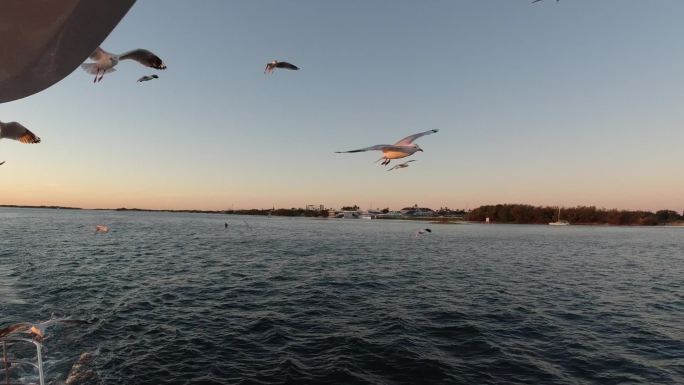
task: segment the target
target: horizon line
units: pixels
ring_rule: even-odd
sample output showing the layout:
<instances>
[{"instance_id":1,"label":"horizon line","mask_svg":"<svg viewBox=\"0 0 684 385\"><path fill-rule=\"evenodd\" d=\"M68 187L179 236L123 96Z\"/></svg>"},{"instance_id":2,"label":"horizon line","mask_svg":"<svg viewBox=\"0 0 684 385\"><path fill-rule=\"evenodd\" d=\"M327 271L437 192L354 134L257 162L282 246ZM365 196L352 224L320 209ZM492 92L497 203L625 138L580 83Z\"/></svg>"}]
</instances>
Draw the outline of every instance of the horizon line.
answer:
<instances>
[{"instance_id":1,"label":"horizon line","mask_svg":"<svg viewBox=\"0 0 684 385\"><path fill-rule=\"evenodd\" d=\"M257 210L263 211L270 210L289 210L296 209L306 210L306 207L291 207L243 208L205 209L193 209L191 208L177 209L164 208L156 209L133 207L101 208L100 207L90 208L55 205L36 205L6 204L2 203L0 208L18 208L51 209L84 210L107 211L121 211L125 210L130 211L169 212L193 212L214 213ZM595 205L576 205L572 206L548 205L539 205L527 203L490 203L488 204L482 204L472 208L450 208L446 206L439 207L453 211L460 211L469 212L475 209L486 206L509 205L523 205L544 208L556 208L565 209L587 207L594 207L601 210L633 211L654 212L665 210L679 212L675 209L663 208L657 210L613 208L602 207ZM324 210L337 210L333 208L325 207ZM402 209L409 207L415 207L412 205L402 207ZM424 205L418 205L418 207L424 207ZM360 206L358 210L364 210ZM312 211L322 211L320 210L309 210ZM391 209L389 211L398 211ZM438 211L429 207L434 211Z\"/></svg>"}]
</instances>

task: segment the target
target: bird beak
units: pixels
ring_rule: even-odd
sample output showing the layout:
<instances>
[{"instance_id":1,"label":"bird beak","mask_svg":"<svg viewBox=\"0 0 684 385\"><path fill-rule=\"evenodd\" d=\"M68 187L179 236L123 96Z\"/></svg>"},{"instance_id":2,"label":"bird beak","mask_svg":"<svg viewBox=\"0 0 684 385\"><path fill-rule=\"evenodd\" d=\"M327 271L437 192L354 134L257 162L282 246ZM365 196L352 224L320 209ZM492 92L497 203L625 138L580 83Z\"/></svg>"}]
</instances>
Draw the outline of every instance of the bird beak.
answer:
<instances>
[{"instance_id":1,"label":"bird beak","mask_svg":"<svg viewBox=\"0 0 684 385\"><path fill-rule=\"evenodd\" d=\"M423 150L421 149L419 149L417 150L423 152Z\"/></svg>"}]
</instances>

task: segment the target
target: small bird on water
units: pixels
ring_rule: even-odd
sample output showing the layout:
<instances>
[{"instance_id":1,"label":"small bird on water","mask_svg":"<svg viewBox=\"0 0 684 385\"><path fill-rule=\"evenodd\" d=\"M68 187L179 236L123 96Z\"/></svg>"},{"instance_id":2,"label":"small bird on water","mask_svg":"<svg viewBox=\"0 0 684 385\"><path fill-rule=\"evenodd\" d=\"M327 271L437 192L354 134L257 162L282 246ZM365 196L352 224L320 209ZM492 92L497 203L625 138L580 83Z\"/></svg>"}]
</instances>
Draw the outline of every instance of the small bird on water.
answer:
<instances>
[{"instance_id":1,"label":"small bird on water","mask_svg":"<svg viewBox=\"0 0 684 385\"><path fill-rule=\"evenodd\" d=\"M98 82L102 80L104 74L116 71L115 67L121 60L132 59L147 67L163 70L167 68L161 59L153 53L144 49L136 49L119 55L108 52L99 47L88 57L93 60L93 62L81 64L82 69L89 73L95 75L93 82Z\"/></svg>"},{"instance_id":2,"label":"small bird on water","mask_svg":"<svg viewBox=\"0 0 684 385\"><path fill-rule=\"evenodd\" d=\"M431 233L432 231L431 229L427 228L423 229L425 230L419 230L415 232L413 237L416 238L427 233Z\"/></svg>"},{"instance_id":3,"label":"small bird on water","mask_svg":"<svg viewBox=\"0 0 684 385\"><path fill-rule=\"evenodd\" d=\"M159 78L158 75L154 74L152 75L147 75L142 77L137 80L137 82L144 82Z\"/></svg>"},{"instance_id":4,"label":"small bird on water","mask_svg":"<svg viewBox=\"0 0 684 385\"><path fill-rule=\"evenodd\" d=\"M108 226L104 225L96 225L95 229L96 233L107 233L109 230Z\"/></svg>"},{"instance_id":5,"label":"small bird on water","mask_svg":"<svg viewBox=\"0 0 684 385\"><path fill-rule=\"evenodd\" d=\"M271 73L277 68L287 69L294 70L299 70L299 67L287 62L281 62L274 60L266 64L266 69L265 67L264 73Z\"/></svg>"}]
</instances>

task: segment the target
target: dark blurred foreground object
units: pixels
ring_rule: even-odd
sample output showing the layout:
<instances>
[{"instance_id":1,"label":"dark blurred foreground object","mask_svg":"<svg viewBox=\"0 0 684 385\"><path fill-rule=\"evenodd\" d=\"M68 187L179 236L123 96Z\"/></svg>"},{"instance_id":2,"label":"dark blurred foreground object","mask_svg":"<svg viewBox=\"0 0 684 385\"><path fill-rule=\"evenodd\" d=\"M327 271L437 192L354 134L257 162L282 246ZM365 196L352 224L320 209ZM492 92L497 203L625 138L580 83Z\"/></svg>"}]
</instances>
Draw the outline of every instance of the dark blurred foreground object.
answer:
<instances>
[{"instance_id":1,"label":"dark blurred foreground object","mask_svg":"<svg viewBox=\"0 0 684 385\"><path fill-rule=\"evenodd\" d=\"M77 68L105 39L132 6L136 0L0 0L0 84L0 103L16 100L44 90L64 78Z\"/></svg>"}]
</instances>

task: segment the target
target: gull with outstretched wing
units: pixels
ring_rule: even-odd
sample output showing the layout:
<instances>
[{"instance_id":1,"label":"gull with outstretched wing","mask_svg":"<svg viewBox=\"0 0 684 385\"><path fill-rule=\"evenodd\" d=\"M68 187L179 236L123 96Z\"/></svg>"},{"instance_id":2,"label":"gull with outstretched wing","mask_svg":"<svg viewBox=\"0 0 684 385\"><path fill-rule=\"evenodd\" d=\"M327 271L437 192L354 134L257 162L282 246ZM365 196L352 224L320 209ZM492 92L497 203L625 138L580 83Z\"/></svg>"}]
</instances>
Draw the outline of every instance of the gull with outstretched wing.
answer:
<instances>
[{"instance_id":1,"label":"gull with outstretched wing","mask_svg":"<svg viewBox=\"0 0 684 385\"><path fill-rule=\"evenodd\" d=\"M277 68L293 70L299 70L299 67L287 62L282 62L274 60L266 64L266 69L265 67L264 73L271 73Z\"/></svg>"},{"instance_id":2,"label":"gull with outstretched wing","mask_svg":"<svg viewBox=\"0 0 684 385\"><path fill-rule=\"evenodd\" d=\"M400 140L392 145L384 144L348 151L338 151L335 153L353 153L377 150L383 152L383 157L377 160L382 160L382 165L388 165L392 159L398 159L410 156L419 151L423 151L418 145L413 143L417 139L423 136L432 134L438 132L438 129L434 129L414 134Z\"/></svg>"},{"instance_id":3,"label":"gull with outstretched wing","mask_svg":"<svg viewBox=\"0 0 684 385\"><path fill-rule=\"evenodd\" d=\"M53 318L46 321L42 321L34 324L26 322L14 324L0 330L0 339L16 333L26 333L32 336L35 341L41 342L45 336L46 329L51 326L56 324L69 325L77 325L90 324L90 321L61 318Z\"/></svg>"},{"instance_id":4,"label":"gull with outstretched wing","mask_svg":"<svg viewBox=\"0 0 684 385\"><path fill-rule=\"evenodd\" d=\"M122 60L133 60L147 67L163 70L167 68L161 59L153 53L145 49L136 49L119 55L108 52L99 47L88 57L94 62L81 64L82 69L89 73L95 75L93 82L98 82L102 80L104 74L116 71L115 66Z\"/></svg>"}]
</instances>

